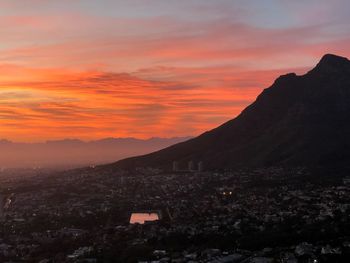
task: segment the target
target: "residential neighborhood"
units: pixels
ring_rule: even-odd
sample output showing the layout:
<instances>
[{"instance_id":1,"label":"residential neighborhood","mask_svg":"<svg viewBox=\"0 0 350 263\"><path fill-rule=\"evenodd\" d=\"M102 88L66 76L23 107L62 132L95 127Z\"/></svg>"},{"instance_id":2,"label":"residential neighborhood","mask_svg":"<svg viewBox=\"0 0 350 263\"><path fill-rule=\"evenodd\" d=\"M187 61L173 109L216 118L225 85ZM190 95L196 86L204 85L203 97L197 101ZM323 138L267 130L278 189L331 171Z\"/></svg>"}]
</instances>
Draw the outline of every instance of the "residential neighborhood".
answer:
<instances>
[{"instance_id":1,"label":"residential neighborhood","mask_svg":"<svg viewBox=\"0 0 350 263\"><path fill-rule=\"evenodd\" d=\"M213 172L184 171L167 173L153 169L140 169L133 171L119 171L112 173L99 171L98 167L66 172L58 175L42 176L7 181L3 182L2 194L7 205L3 209L0 248L0 258L2 262L197 262L345 262L350 252L350 186L348 177L334 177L332 181L326 182L311 178L306 168L276 168ZM139 213L147 218L135 224L131 218Z\"/></svg>"}]
</instances>

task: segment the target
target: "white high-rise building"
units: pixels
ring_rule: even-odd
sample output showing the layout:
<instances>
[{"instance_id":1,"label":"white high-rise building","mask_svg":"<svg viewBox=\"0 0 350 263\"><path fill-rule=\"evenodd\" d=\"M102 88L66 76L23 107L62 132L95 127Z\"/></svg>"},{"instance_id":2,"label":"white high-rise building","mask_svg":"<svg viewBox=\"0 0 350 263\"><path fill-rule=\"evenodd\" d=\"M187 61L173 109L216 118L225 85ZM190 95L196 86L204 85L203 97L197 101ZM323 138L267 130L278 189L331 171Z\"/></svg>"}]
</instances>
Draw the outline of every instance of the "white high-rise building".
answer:
<instances>
[{"instance_id":1,"label":"white high-rise building","mask_svg":"<svg viewBox=\"0 0 350 263\"><path fill-rule=\"evenodd\" d=\"M1 221L4 217L4 213L5 199L3 195L3 194L0 193L0 219Z\"/></svg>"},{"instance_id":2,"label":"white high-rise building","mask_svg":"<svg viewBox=\"0 0 350 263\"><path fill-rule=\"evenodd\" d=\"M203 171L203 163L201 160L198 164L198 171L201 172Z\"/></svg>"},{"instance_id":3,"label":"white high-rise building","mask_svg":"<svg viewBox=\"0 0 350 263\"><path fill-rule=\"evenodd\" d=\"M190 171L194 171L194 162L193 161L189 161L188 164L188 170Z\"/></svg>"},{"instance_id":4,"label":"white high-rise building","mask_svg":"<svg viewBox=\"0 0 350 263\"><path fill-rule=\"evenodd\" d=\"M177 161L174 161L173 164L173 170L174 172L179 171L179 165Z\"/></svg>"}]
</instances>

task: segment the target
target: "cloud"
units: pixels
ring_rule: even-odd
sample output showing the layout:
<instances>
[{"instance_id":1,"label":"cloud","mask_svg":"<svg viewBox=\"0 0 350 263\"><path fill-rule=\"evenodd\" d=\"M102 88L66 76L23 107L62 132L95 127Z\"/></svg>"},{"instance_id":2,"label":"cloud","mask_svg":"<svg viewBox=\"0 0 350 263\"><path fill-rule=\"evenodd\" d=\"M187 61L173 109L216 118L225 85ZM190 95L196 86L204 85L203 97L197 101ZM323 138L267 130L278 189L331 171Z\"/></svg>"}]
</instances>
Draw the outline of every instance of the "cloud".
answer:
<instances>
[{"instance_id":1,"label":"cloud","mask_svg":"<svg viewBox=\"0 0 350 263\"><path fill-rule=\"evenodd\" d=\"M30 68L15 66L4 65L0 67L7 71L7 77L0 82L0 125L2 129L2 136L14 140L35 141L39 138L52 139L58 139L66 136L87 139L115 136L123 137L134 136L145 138L155 136L167 137L185 135L196 135L220 124L236 115L255 98L261 89L271 84L276 75L283 74L283 70L248 71L233 67L214 67L192 68L160 67L144 69L132 74L94 71L81 72L68 70L55 69Z\"/></svg>"},{"instance_id":2,"label":"cloud","mask_svg":"<svg viewBox=\"0 0 350 263\"><path fill-rule=\"evenodd\" d=\"M209 20L192 20L188 18L164 17L159 16L134 18L102 16L83 13L66 13L61 15L19 16L2 18L5 25L3 35L8 36L3 43L4 47L0 52L0 59L9 63L18 63L30 65L43 65L47 67L57 67L81 69L95 69L121 72L125 70L129 72L143 67L164 66L195 66L221 64L230 62L243 66L247 66L247 61L262 59L266 60L262 65L269 68L285 67L287 63L280 63L281 59L297 57L292 62L295 67L297 62L307 66L314 57L312 51L315 45L321 45L325 48L327 43L342 40L341 36L335 35L337 31L331 21L326 20L313 23L280 28L268 28L229 17L214 17Z\"/></svg>"},{"instance_id":3,"label":"cloud","mask_svg":"<svg viewBox=\"0 0 350 263\"><path fill-rule=\"evenodd\" d=\"M342 6L347 3L339 0L331 4L327 1L310 1L304 4L288 1L231 1L224 0L212 1L205 0L175 1L148 0L116 1L55 1L31 0L24 3L20 1L5 1L0 4L0 18L2 41L0 45L0 127L2 136L15 140L57 139L67 136L88 139L113 136L135 136L139 137L197 135L235 116L279 75L293 71L304 73L325 53L335 53L349 57L348 16Z\"/></svg>"}]
</instances>

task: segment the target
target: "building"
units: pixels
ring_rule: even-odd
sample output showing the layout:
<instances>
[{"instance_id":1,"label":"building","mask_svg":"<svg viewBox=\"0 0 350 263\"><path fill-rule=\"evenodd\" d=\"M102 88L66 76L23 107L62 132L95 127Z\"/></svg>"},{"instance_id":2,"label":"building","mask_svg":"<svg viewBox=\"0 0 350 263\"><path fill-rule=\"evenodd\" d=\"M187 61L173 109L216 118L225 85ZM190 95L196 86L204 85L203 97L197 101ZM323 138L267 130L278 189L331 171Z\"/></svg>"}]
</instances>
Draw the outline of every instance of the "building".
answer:
<instances>
[{"instance_id":1,"label":"building","mask_svg":"<svg viewBox=\"0 0 350 263\"><path fill-rule=\"evenodd\" d=\"M194 171L195 170L194 167L194 162L193 161L189 161L188 164L188 170L190 171Z\"/></svg>"},{"instance_id":2,"label":"building","mask_svg":"<svg viewBox=\"0 0 350 263\"><path fill-rule=\"evenodd\" d=\"M203 171L203 163L201 160L198 164L198 171L201 172Z\"/></svg>"},{"instance_id":3,"label":"building","mask_svg":"<svg viewBox=\"0 0 350 263\"><path fill-rule=\"evenodd\" d=\"M173 170L174 172L179 171L179 163L176 161L174 161L173 164Z\"/></svg>"},{"instance_id":4,"label":"building","mask_svg":"<svg viewBox=\"0 0 350 263\"><path fill-rule=\"evenodd\" d=\"M4 195L0 193L0 219L1 221L4 217L4 212L5 200Z\"/></svg>"}]
</instances>

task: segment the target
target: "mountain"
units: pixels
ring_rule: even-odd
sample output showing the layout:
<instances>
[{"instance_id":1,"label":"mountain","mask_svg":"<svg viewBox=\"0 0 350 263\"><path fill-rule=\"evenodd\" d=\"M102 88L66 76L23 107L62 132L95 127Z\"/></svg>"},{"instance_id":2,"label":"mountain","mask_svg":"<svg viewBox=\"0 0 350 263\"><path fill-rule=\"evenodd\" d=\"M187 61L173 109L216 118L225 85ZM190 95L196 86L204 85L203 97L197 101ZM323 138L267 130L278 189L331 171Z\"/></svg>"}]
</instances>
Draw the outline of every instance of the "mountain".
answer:
<instances>
[{"instance_id":1,"label":"mountain","mask_svg":"<svg viewBox=\"0 0 350 263\"><path fill-rule=\"evenodd\" d=\"M30 168L34 167L51 168L73 168L81 166L94 165L106 163L131 156L147 153L158 150L173 144L189 139L190 137L176 137L174 138L152 138L147 140L143 140L132 138L109 138L98 140L85 142L80 140L73 139L69 139L53 141L49 141L42 143L17 143L6 140L0 140L0 168Z\"/></svg>"},{"instance_id":2,"label":"mountain","mask_svg":"<svg viewBox=\"0 0 350 263\"><path fill-rule=\"evenodd\" d=\"M114 163L112 167L130 168L135 167L158 167L166 169L171 169L173 161L177 161L180 167L185 168L189 161L197 162L202 161L205 169L244 167L312 165L345 165L350 158L350 62L347 58L326 54L315 67L305 75L299 76L293 73L283 75L276 79L272 86L266 89L257 97L256 101L249 106L237 117L216 128L188 141L177 144L156 152L142 156L130 158Z\"/></svg>"}]
</instances>

